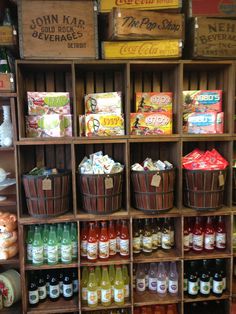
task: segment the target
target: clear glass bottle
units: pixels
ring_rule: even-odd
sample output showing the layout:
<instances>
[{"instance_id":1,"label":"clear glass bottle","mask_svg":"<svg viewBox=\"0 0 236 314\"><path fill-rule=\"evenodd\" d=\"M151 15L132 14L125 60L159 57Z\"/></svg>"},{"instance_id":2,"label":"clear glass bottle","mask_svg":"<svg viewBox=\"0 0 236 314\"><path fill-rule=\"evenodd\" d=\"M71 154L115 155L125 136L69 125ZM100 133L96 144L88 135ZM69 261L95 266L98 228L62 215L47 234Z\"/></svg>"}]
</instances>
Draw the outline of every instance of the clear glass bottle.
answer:
<instances>
[{"instance_id":1,"label":"clear glass bottle","mask_svg":"<svg viewBox=\"0 0 236 314\"><path fill-rule=\"evenodd\" d=\"M3 20L2 25L5 26L12 26L13 24L10 12L10 9L8 8L6 8L4 12Z\"/></svg>"},{"instance_id":2,"label":"clear glass bottle","mask_svg":"<svg viewBox=\"0 0 236 314\"><path fill-rule=\"evenodd\" d=\"M13 129L12 125L11 118L10 106L6 105L4 105L2 106L3 110L3 122L0 126L0 142L1 146L5 147L9 147L13 145Z\"/></svg>"}]
</instances>

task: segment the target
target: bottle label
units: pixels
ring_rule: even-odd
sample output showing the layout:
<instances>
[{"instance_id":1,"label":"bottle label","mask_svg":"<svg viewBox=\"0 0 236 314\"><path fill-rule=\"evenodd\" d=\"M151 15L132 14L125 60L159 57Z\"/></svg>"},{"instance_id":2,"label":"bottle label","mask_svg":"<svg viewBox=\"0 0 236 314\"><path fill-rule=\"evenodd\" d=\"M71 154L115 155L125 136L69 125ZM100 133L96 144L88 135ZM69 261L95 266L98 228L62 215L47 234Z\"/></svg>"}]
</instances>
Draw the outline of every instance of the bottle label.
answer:
<instances>
[{"instance_id":1,"label":"bottle label","mask_svg":"<svg viewBox=\"0 0 236 314\"><path fill-rule=\"evenodd\" d=\"M109 241L104 242L100 242L99 240L99 258L104 259L109 257Z\"/></svg>"},{"instance_id":2,"label":"bottle label","mask_svg":"<svg viewBox=\"0 0 236 314\"><path fill-rule=\"evenodd\" d=\"M186 277L184 280L184 291L187 292L188 290L188 280Z\"/></svg>"},{"instance_id":3,"label":"bottle label","mask_svg":"<svg viewBox=\"0 0 236 314\"><path fill-rule=\"evenodd\" d=\"M110 239L109 242L109 255L113 256L116 255L116 238L112 239Z\"/></svg>"},{"instance_id":4,"label":"bottle label","mask_svg":"<svg viewBox=\"0 0 236 314\"><path fill-rule=\"evenodd\" d=\"M116 251L119 252L120 252L120 238L118 235L116 238Z\"/></svg>"},{"instance_id":5,"label":"bottle label","mask_svg":"<svg viewBox=\"0 0 236 314\"><path fill-rule=\"evenodd\" d=\"M63 284L63 296L68 298L71 297L72 297L73 293L73 285L72 283L70 284Z\"/></svg>"},{"instance_id":6,"label":"bottle label","mask_svg":"<svg viewBox=\"0 0 236 314\"><path fill-rule=\"evenodd\" d=\"M118 289L114 288L114 301L118 303L122 303L124 300L124 289Z\"/></svg>"},{"instance_id":7,"label":"bottle label","mask_svg":"<svg viewBox=\"0 0 236 314\"><path fill-rule=\"evenodd\" d=\"M207 250L214 250L215 239L215 235L213 234L205 234L204 243L204 248Z\"/></svg>"},{"instance_id":8,"label":"bottle label","mask_svg":"<svg viewBox=\"0 0 236 314\"><path fill-rule=\"evenodd\" d=\"M33 305L38 303L39 301L39 295L38 290L34 291L29 291L29 304L32 304Z\"/></svg>"},{"instance_id":9,"label":"bottle label","mask_svg":"<svg viewBox=\"0 0 236 314\"><path fill-rule=\"evenodd\" d=\"M83 301L87 301L88 297L87 294L88 290L87 292L87 287L83 287L82 290L82 299Z\"/></svg>"},{"instance_id":10,"label":"bottle label","mask_svg":"<svg viewBox=\"0 0 236 314\"><path fill-rule=\"evenodd\" d=\"M123 256L129 256L129 239L120 239L120 255Z\"/></svg>"},{"instance_id":11,"label":"bottle label","mask_svg":"<svg viewBox=\"0 0 236 314\"><path fill-rule=\"evenodd\" d=\"M43 286L39 287L38 288L39 299L41 300L44 300L47 296L47 292L46 285Z\"/></svg>"},{"instance_id":12,"label":"bottle label","mask_svg":"<svg viewBox=\"0 0 236 314\"><path fill-rule=\"evenodd\" d=\"M86 257L87 257L87 243L89 242L82 240L81 243L81 256Z\"/></svg>"},{"instance_id":13,"label":"bottle label","mask_svg":"<svg viewBox=\"0 0 236 314\"><path fill-rule=\"evenodd\" d=\"M133 237L133 253L137 253L136 254L141 252L141 238L140 236L138 237Z\"/></svg>"},{"instance_id":14,"label":"bottle label","mask_svg":"<svg viewBox=\"0 0 236 314\"><path fill-rule=\"evenodd\" d=\"M78 245L77 241L73 241L72 244L72 257L73 259L77 259L78 255Z\"/></svg>"},{"instance_id":15,"label":"bottle label","mask_svg":"<svg viewBox=\"0 0 236 314\"><path fill-rule=\"evenodd\" d=\"M222 280L223 286L223 290L226 290L226 277L223 277Z\"/></svg>"},{"instance_id":16,"label":"bottle label","mask_svg":"<svg viewBox=\"0 0 236 314\"><path fill-rule=\"evenodd\" d=\"M161 244L163 249L171 249L171 235L170 233L164 234L162 232L162 239Z\"/></svg>"},{"instance_id":17,"label":"bottle label","mask_svg":"<svg viewBox=\"0 0 236 314\"><path fill-rule=\"evenodd\" d=\"M32 252L32 260L33 264L42 264L43 262L43 246L39 247L34 247L33 245Z\"/></svg>"},{"instance_id":18,"label":"bottle label","mask_svg":"<svg viewBox=\"0 0 236 314\"><path fill-rule=\"evenodd\" d=\"M208 282L204 282L200 280L200 293L204 295L209 295L210 293L211 284L210 283L210 279Z\"/></svg>"},{"instance_id":19,"label":"bottle label","mask_svg":"<svg viewBox=\"0 0 236 314\"><path fill-rule=\"evenodd\" d=\"M168 289L169 293L176 294L178 293L178 281L174 280L169 280L168 285Z\"/></svg>"},{"instance_id":20,"label":"bottle label","mask_svg":"<svg viewBox=\"0 0 236 314\"><path fill-rule=\"evenodd\" d=\"M59 297L60 295L60 289L59 284L55 285L56 286L49 285L49 294L50 298L55 299Z\"/></svg>"},{"instance_id":21,"label":"bottle label","mask_svg":"<svg viewBox=\"0 0 236 314\"><path fill-rule=\"evenodd\" d=\"M198 251L202 251L203 249L203 234L201 235L194 235L193 233L193 250Z\"/></svg>"},{"instance_id":22,"label":"bottle label","mask_svg":"<svg viewBox=\"0 0 236 314\"><path fill-rule=\"evenodd\" d=\"M58 247L56 246L48 246L48 259L47 257L48 263L57 263L58 261Z\"/></svg>"},{"instance_id":23,"label":"bottle label","mask_svg":"<svg viewBox=\"0 0 236 314\"><path fill-rule=\"evenodd\" d=\"M143 236L143 243L142 241L143 248L143 252L152 252L152 236L148 237Z\"/></svg>"},{"instance_id":24,"label":"bottle label","mask_svg":"<svg viewBox=\"0 0 236 314\"><path fill-rule=\"evenodd\" d=\"M27 244L27 259L30 261L32 261L32 247L33 249L32 244Z\"/></svg>"},{"instance_id":25,"label":"bottle label","mask_svg":"<svg viewBox=\"0 0 236 314\"><path fill-rule=\"evenodd\" d=\"M61 247L61 261L64 262L71 262L72 258L72 247L69 243L69 245L62 244Z\"/></svg>"},{"instance_id":26,"label":"bottle label","mask_svg":"<svg viewBox=\"0 0 236 314\"><path fill-rule=\"evenodd\" d=\"M136 279L136 290L140 292L146 291L145 290L145 286L146 288L145 282L145 278L141 279Z\"/></svg>"},{"instance_id":27,"label":"bottle label","mask_svg":"<svg viewBox=\"0 0 236 314\"><path fill-rule=\"evenodd\" d=\"M223 290L223 281L215 281L213 278L213 293L218 294L222 294Z\"/></svg>"},{"instance_id":28,"label":"bottle label","mask_svg":"<svg viewBox=\"0 0 236 314\"><path fill-rule=\"evenodd\" d=\"M88 243L87 248L87 257L89 260L93 260L97 259L98 251L98 246L97 242L95 243Z\"/></svg>"},{"instance_id":29,"label":"bottle label","mask_svg":"<svg viewBox=\"0 0 236 314\"><path fill-rule=\"evenodd\" d=\"M221 249L225 249L226 247L226 234L224 233L216 233L216 248Z\"/></svg>"},{"instance_id":30,"label":"bottle label","mask_svg":"<svg viewBox=\"0 0 236 314\"><path fill-rule=\"evenodd\" d=\"M3 59L0 60L0 65L7 65L7 60Z\"/></svg>"},{"instance_id":31,"label":"bottle label","mask_svg":"<svg viewBox=\"0 0 236 314\"><path fill-rule=\"evenodd\" d=\"M87 293L87 297L88 305L96 305L98 302L98 296L97 291L89 291L88 289Z\"/></svg>"},{"instance_id":32,"label":"bottle label","mask_svg":"<svg viewBox=\"0 0 236 314\"><path fill-rule=\"evenodd\" d=\"M149 276L148 283L148 289L151 291L156 291L157 289L157 278L150 278Z\"/></svg>"},{"instance_id":33,"label":"bottle label","mask_svg":"<svg viewBox=\"0 0 236 314\"><path fill-rule=\"evenodd\" d=\"M78 291L78 280L76 279L74 280L73 281L73 293L77 293Z\"/></svg>"},{"instance_id":34,"label":"bottle label","mask_svg":"<svg viewBox=\"0 0 236 314\"><path fill-rule=\"evenodd\" d=\"M184 251L189 251L190 247L189 234L188 235L184 235Z\"/></svg>"},{"instance_id":35,"label":"bottle label","mask_svg":"<svg viewBox=\"0 0 236 314\"><path fill-rule=\"evenodd\" d=\"M197 295L198 293L198 283L197 281L195 282L188 281L188 294L191 295Z\"/></svg>"},{"instance_id":36,"label":"bottle label","mask_svg":"<svg viewBox=\"0 0 236 314\"><path fill-rule=\"evenodd\" d=\"M157 249L158 245L158 234L157 233L153 233L152 236L152 249Z\"/></svg>"},{"instance_id":37,"label":"bottle label","mask_svg":"<svg viewBox=\"0 0 236 314\"><path fill-rule=\"evenodd\" d=\"M102 303L106 303L111 302L111 289L101 289L101 301Z\"/></svg>"},{"instance_id":38,"label":"bottle label","mask_svg":"<svg viewBox=\"0 0 236 314\"><path fill-rule=\"evenodd\" d=\"M125 284L124 287L124 296L126 299L129 298L130 293L128 292L130 292L129 288L129 284Z\"/></svg>"},{"instance_id":39,"label":"bottle label","mask_svg":"<svg viewBox=\"0 0 236 314\"><path fill-rule=\"evenodd\" d=\"M165 294L167 291L167 285L166 281L163 281L157 280L157 293L161 294Z\"/></svg>"}]
</instances>

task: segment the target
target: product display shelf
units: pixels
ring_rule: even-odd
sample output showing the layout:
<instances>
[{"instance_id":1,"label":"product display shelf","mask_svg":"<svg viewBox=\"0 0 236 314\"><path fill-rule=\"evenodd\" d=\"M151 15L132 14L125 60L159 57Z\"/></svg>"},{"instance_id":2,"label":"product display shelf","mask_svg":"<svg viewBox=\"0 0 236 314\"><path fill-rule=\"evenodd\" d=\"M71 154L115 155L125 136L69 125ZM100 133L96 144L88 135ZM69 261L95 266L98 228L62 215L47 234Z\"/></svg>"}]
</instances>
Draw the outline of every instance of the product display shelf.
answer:
<instances>
[{"instance_id":1,"label":"product display shelf","mask_svg":"<svg viewBox=\"0 0 236 314\"><path fill-rule=\"evenodd\" d=\"M123 257L118 254L117 255L113 257L108 257L110 258L106 260L98 259L97 258L96 262L93 262L86 259L81 258L80 261L80 265L83 266L91 266L95 264L97 266L114 265L128 265L131 263L131 259L130 257L126 258Z\"/></svg>"},{"instance_id":2,"label":"product display shelf","mask_svg":"<svg viewBox=\"0 0 236 314\"><path fill-rule=\"evenodd\" d=\"M117 305L113 303L111 305L107 306L98 305L96 308L91 308L87 306L83 306L82 304L81 310L82 308L82 313L85 312L90 312L95 310L95 311L99 310L100 311L104 310L108 310L124 308L130 308L131 310L132 306L132 303L128 301L126 302L122 305Z\"/></svg>"}]
</instances>

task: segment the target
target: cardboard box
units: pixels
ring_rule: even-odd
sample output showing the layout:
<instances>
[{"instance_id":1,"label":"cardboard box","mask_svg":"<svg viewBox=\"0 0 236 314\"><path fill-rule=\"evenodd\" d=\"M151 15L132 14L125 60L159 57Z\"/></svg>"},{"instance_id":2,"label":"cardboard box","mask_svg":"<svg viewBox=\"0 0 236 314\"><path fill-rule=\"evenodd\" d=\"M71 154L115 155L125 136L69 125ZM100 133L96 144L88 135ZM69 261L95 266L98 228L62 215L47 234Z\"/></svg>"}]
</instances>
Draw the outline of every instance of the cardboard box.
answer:
<instances>
[{"instance_id":1,"label":"cardboard box","mask_svg":"<svg viewBox=\"0 0 236 314\"><path fill-rule=\"evenodd\" d=\"M72 117L71 115L67 115L51 114L52 115L34 116L26 116L26 136L29 137L71 137L72 135Z\"/></svg>"},{"instance_id":2,"label":"cardboard box","mask_svg":"<svg viewBox=\"0 0 236 314\"><path fill-rule=\"evenodd\" d=\"M121 136L125 134L124 127L124 119L123 115L113 114L88 114L86 115L85 116L85 135L89 137L92 136Z\"/></svg>"},{"instance_id":3,"label":"cardboard box","mask_svg":"<svg viewBox=\"0 0 236 314\"><path fill-rule=\"evenodd\" d=\"M109 42L102 42L102 58L105 59L157 59L176 58L180 58L182 54L182 41L175 39L171 40L164 40L142 41L131 41Z\"/></svg>"},{"instance_id":4,"label":"cardboard box","mask_svg":"<svg viewBox=\"0 0 236 314\"><path fill-rule=\"evenodd\" d=\"M191 113L188 117L187 128L187 132L190 134L210 134L223 133L224 122L223 119L223 111L222 113L212 112L206 112L204 113Z\"/></svg>"},{"instance_id":5,"label":"cardboard box","mask_svg":"<svg viewBox=\"0 0 236 314\"><path fill-rule=\"evenodd\" d=\"M153 113L155 112L149 113L145 112L143 113L130 113L130 134L133 135L168 135L172 134L172 114L168 113Z\"/></svg>"},{"instance_id":6,"label":"cardboard box","mask_svg":"<svg viewBox=\"0 0 236 314\"><path fill-rule=\"evenodd\" d=\"M70 102L70 97L68 92L27 92L28 108L28 114L31 115L36 115L53 114L57 113L58 114L69 114L71 113Z\"/></svg>"},{"instance_id":7,"label":"cardboard box","mask_svg":"<svg viewBox=\"0 0 236 314\"><path fill-rule=\"evenodd\" d=\"M87 114L94 113L92 114L99 113L112 113L121 114L122 112L122 103L121 92L109 92L107 93L94 93L85 95L85 113Z\"/></svg>"},{"instance_id":8,"label":"cardboard box","mask_svg":"<svg viewBox=\"0 0 236 314\"><path fill-rule=\"evenodd\" d=\"M9 74L4 73L0 73L0 91L3 92L14 92L15 90L15 88L14 77L12 73L7 73Z\"/></svg>"},{"instance_id":9,"label":"cardboard box","mask_svg":"<svg viewBox=\"0 0 236 314\"><path fill-rule=\"evenodd\" d=\"M184 16L181 14L173 14L163 13L151 11L142 11L134 9L127 9L115 8L109 13L108 26L108 31L107 40L134 40L141 39L139 40L150 39L184 39Z\"/></svg>"},{"instance_id":10,"label":"cardboard box","mask_svg":"<svg viewBox=\"0 0 236 314\"><path fill-rule=\"evenodd\" d=\"M203 0L184 0L184 5L186 2L186 11L188 15L188 16L193 17L201 16L210 17L236 17L236 4L235 0L228 0L224 1L220 0L209 1Z\"/></svg>"},{"instance_id":11,"label":"cardboard box","mask_svg":"<svg viewBox=\"0 0 236 314\"><path fill-rule=\"evenodd\" d=\"M172 93L170 92L137 92L136 95L136 112L167 112L172 113Z\"/></svg>"},{"instance_id":12,"label":"cardboard box","mask_svg":"<svg viewBox=\"0 0 236 314\"><path fill-rule=\"evenodd\" d=\"M63 0L59 1L41 0L20 0L18 6L18 15L20 43L20 52L21 58L34 59L68 59L89 58L93 59L98 58L97 27L97 7L95 2L91 1L84 1L80 0L76 1Z\"/></svg>"}]
</instances>

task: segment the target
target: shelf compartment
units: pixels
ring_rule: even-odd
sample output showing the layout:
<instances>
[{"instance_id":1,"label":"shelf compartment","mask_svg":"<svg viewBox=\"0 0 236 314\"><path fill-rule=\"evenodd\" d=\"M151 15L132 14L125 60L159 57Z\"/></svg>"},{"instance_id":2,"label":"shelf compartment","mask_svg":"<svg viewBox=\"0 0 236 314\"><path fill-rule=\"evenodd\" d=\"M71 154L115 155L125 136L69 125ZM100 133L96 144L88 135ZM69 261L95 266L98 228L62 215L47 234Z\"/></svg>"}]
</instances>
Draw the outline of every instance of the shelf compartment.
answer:
<instances>
[{"instance_id":1,"label":"shelf compartment","mask_svg":"<svg viewBox=\"0 0 236 314\"><path fill-rule=\"evenodd\" d=\"M127 308L131 308L132 306L131 302L125 302L125 304L123 305L117 305L113 303L109 306L105 306L99 305L95 308L91 308L87 306L83 306L82 304L82 311L86 312L91 311L103 310L116 309Z\"/></svg>"},{"instance_id":2,"label":"shelf compartment","mask_svg":"<svg viewBox=\"0 0 236 314\"><path fill-rule=\"evenodd\" d=\"M159 297L157 293L151 293L147 291L146 291L142 294L140 294L134 291L133 296L134 294L134 306L145 306L159 304L166 304L177 303L181 302L181 297L179 296L172 296L168 295L164 297Z\"/></svg>"}]
</instances>

